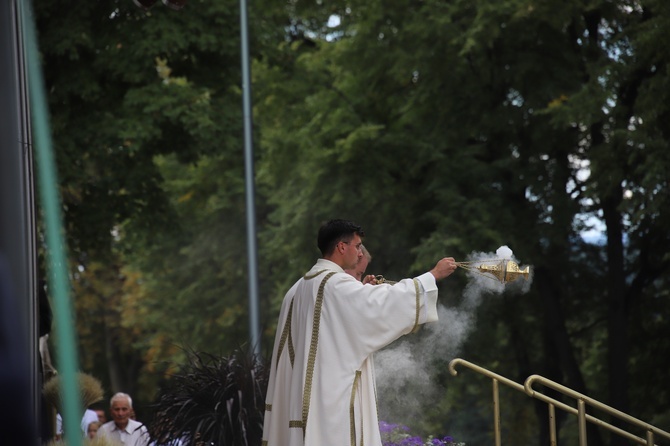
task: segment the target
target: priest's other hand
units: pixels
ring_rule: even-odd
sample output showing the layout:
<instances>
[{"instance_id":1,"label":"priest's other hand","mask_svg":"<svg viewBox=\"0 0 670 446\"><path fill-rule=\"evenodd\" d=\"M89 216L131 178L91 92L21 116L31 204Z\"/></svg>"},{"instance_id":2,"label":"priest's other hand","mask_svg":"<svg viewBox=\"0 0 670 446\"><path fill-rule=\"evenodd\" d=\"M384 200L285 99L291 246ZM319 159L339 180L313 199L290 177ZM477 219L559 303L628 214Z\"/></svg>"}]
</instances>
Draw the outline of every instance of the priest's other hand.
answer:
<instances>
[{"instance_id":1,"label":"priest's other hand","mask_svg":"<svg viewBox=\"0 0 670 446\"><path fill-rule=\"evenodd\" d=\"M457 266L454 257L445 257L437 262L436 266L430 271L437 281L445 278L452 274L456 270Z\"/></svg>"}]
</instances>

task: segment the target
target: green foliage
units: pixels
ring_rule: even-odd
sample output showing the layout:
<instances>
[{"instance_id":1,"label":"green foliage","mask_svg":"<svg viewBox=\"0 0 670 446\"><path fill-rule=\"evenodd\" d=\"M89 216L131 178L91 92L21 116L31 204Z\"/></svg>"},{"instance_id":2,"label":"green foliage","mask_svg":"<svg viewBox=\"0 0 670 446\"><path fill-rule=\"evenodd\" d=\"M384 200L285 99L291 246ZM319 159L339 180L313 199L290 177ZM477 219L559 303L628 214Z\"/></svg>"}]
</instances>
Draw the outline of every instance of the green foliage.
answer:
<instances>
[{"instance_id":1,"label":"green foliage","mask_svg":"<svg viewBox=\"0 0 670 446\"><path fill-rule=\"evenodd\" d=\"M242 282L247 266L244 256L244 204L241 200L243 184L240 177L231 170L220 170L228 161L225 156L204 157L197 163L184 168L173 156L155 160L166 180L167 194L172 197L172 206L175 211L174 229L167 233L157 233L142 253L131 252L133 244L128 242L128 258L134 266L130 268L137 274L147 292L142 299L135 299L134 310L127 315L129 325L145 327L147 333L138 346L154 353L148 360L152 363L164 360L176 353L174 345L189 345L200 350L215 345L222 353L234 348L236 341L246 337L246 288ZM165 321L171 321L169 330L165 330ZM208 317L202 310L207 309ZM130 226L123 231L130 231Z\"/></svg>"},{"instance_id":2,"label":"green foliage","mask_svg":"<svg viewBox=\"0 0 670 446\"><path fill-rule=\"evenodd\" d=\"M181 14L162 7L145 12L129 1L112 0L69 6L47 0L39 0L35 6L43 62L53 119L53 132L70 247L83 364L110 384L111 391L138 389L140 402L154 393L156 383L150 372L181 343L219 345L225 350L246 334L245 287L238 286L246 267L244 260L243 176L241 142L238 4L232 1L195 3ZM217 317L210 319L201 312L205 308ZM209 258L213 252L225 253L217 259ZM202 216L193 222L194 211ZM174 320L169 329L164 322Z\"/></svg>"},{"instance_id":3,"label":"green foliage","mask_svg":"<svg viewBox=\"0 0 670 446\"><path fill-rule=\"evenodd\" d=\"M155 401L152 405L155 415L149 426L152 437L163 441L173 439L188 439L189 443L195 444L201 441L207 443L231 445L241 445L260 444L265 406L265 397L269 369L264 368L257 358L241 349L226 357L192 351L187 352L188 361L172 376L170 381L161 388Z\"/></svg>"}]
</instances>

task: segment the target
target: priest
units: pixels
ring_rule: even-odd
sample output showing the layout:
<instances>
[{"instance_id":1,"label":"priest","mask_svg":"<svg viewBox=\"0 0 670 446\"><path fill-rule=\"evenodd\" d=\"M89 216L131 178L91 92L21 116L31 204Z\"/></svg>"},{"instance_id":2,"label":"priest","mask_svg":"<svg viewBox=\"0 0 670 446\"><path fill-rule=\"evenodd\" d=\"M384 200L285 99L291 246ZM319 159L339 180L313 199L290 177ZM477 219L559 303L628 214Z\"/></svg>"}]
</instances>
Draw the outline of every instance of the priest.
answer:
<instances>
[{"instance_id":1,"label":"priest","mask_svg":"<svg viewBox=\"0 0 670 446\"><path fill-rule=\"evenodd\" d=\"M336 219L321 225L317 238L317 244L322 256L310 270L292 286L284 297L276 331L266 402L262 446L382 446L378 422L373 353L425 323L437 320L437 289L436 282L452 274L457 267L452 257L440 259L433 269L415 278L405 279L393 284L364 284L343 271L355 267L363 255L362 240L365 234L360 226L351 221Z\"/></svg>"}]
</instances>

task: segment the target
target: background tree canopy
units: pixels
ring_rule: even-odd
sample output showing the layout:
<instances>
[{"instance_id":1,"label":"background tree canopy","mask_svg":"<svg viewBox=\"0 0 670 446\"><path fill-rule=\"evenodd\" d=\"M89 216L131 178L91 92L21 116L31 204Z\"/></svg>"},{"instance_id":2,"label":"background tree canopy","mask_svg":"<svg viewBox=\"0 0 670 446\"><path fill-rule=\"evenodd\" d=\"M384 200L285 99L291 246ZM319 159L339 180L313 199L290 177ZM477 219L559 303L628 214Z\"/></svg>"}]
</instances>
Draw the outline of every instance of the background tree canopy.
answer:
<instances>
[{"instance_id":1,"label":"background tree canopy","mask_svg":"<svg viewBox=\"0 0 670 446\"><path fill-rule=\"evenodd\" d=\"M533 282L528 294L489 295L464 310L468 279L458 272L440 286L441 302L455 311L439 322L449 329L465 317L473 321L451 352L520 382L536 372L663 428L670 429L670 397L664 383L670 352L669 248L670 90L670 3L660 0L545 0L384 0L316 2L250 2L260 291L264 352L269 352L282 295L318 256L314 239L320 222L333 217L353 218L367 229L366 245L375 257L368 271L396 279L425 271L446 254L463 261L473 252L491 252L506 244L523 263L533 265ZM225 355L248 340L247 277L238 3L230 0L190 1L181 12L158 6L144 12L129 0L66 2L35 0L34 5L48 93L70 251L82 369L101 378L110 392L123 390L138 396L138 407L152 398L165 373L185 359L183 347ZM440 388L437 399L419 420L386 420L414 425L427 432L453 435L469 444L484 444L491 436L488 383L475 376L450 377L445 368L452 355L437 351L429 355L431 381ZM503 424L506 440L538 445L547 434L544 408L511 398ZM381 413L399 417L392 401L380 398ZM589 438L591 444L616 444L602 433ZM563 417L558 421L569 427L575 420Z\"/></svg>"}]
</instances>

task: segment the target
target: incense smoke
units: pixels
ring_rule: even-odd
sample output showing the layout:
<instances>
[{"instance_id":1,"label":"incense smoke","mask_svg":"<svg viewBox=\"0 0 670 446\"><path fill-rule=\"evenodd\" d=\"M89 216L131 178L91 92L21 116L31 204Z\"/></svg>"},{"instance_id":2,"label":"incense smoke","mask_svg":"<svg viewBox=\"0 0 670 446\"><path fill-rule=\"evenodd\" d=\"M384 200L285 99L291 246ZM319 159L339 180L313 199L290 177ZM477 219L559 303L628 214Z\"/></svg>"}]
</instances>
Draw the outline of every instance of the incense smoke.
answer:
<instances>
[{"instance_id":1,"label":"incense smoke","mask_svg":"<svg viewBox=\"0 0 670 446\"><path fill-rule=\"evenodd\" d=\"M439 387L433 380L434 367L433 362L440 358L444 360L444 364L458 356L462 345L470 331L474 328L477 308L487 295L501 295L504 291L510 294L525 294L530 288L532 276L504 284L497 280L470 268L467 272L468 282L463 292L463 300L460 306L451 308L438 304L438 322L426 324L417 335L404 337L374 355L379 401L380 419L388 422L405 423L418 417L432 404L438 402L445 389ZM509 247L503 245L494 253L472 252L466 260L477 267L482 260L501 259L508 259L518 263Z\"/></svg>"}]
</instances>

